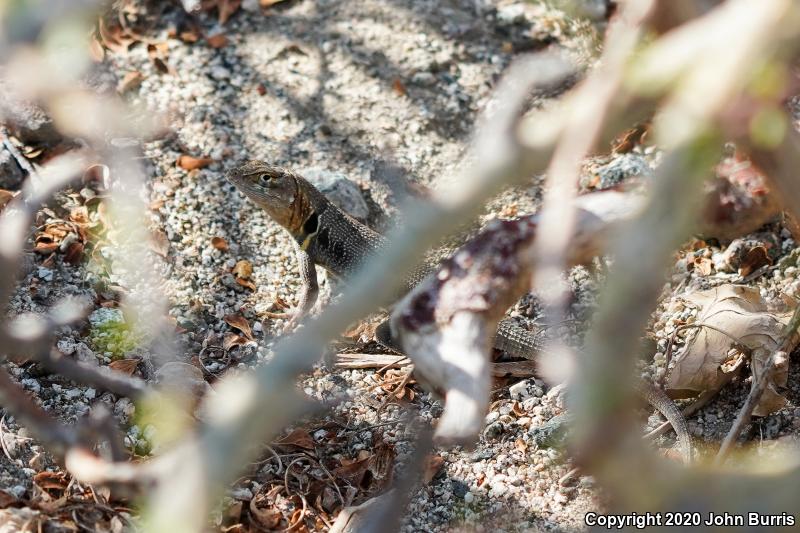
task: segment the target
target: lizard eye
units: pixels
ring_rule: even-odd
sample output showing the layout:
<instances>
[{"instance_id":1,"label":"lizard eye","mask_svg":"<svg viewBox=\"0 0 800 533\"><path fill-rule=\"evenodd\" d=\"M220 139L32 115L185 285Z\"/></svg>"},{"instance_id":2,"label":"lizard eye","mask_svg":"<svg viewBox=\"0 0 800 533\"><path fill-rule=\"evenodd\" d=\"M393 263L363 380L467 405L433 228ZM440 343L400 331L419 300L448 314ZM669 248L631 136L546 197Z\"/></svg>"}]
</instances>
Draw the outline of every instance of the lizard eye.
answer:
<instances>
[{"instance_id":1,"label":"lizard eye","mask_svg":"<svg viewBox=\"0 0 800 533\"><path fill-rule=\"evenodd\" d=\"M268 186L272 177L268 174L263 174L258 178L259 184L260 184L264 186Z\"/></svg>"}]
</instances>

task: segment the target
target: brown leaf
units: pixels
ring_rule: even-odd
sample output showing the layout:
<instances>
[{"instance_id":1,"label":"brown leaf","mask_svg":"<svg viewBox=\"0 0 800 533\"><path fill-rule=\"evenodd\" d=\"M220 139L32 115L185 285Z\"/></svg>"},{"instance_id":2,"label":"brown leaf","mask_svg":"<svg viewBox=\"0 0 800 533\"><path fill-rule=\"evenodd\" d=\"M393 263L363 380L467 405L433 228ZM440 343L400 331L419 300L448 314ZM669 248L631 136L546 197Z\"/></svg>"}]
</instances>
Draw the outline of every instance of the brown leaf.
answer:
<instances>
[{"instance_id":1,"label":"brown leaf","mask_svg":"<svg viewBox=\"0 0 800 533\"><path fill-rule=\"evenodd\" d=\"M392 87L394 92L400 96L404 96L408 93L403 83L399 78L395 78L392 83Z\"/></svg>"},{"instance_id":2,"label":"brown leaf","mask_svg":"<svg viewBox=\"0 0 800 533\"><path fill-rule=\"evenodd\" d=\"M137 358L133 358L131 359L122 359L114 361L108 364L108 367L115 371L123 373L129 376L131 376L136 372L138 365L141 360Z\"/></svg>"},{"instance_id":3,"label":"brown leaf","mask_svg":"<svg viewBox=\"0 0 800 533\"><path fill-rule=\"evenodd\" d=\"M194 43L198 41L200 37L196 30L190 29L191 30L186 30L180 33L179 38L184 42L189 44Z\"/></svg>"},{"instance_id":4,"label":"brown leaf","mask_svg":"<svg viewBox=\"0 0 800 533\"><path fill-rule=\"evenodd\" d=\"M429 455L426 460L425 467L423 473L423 479L426 484L431 482L441 469L445 461L440 455Z\"/></svg>"},{"instance_id":5,"label":"brown leaf","mask_svg":"<svg viewBox=\"0 0 800 533\"><path fill-rule=\"evenodd\" d=\"M213 35L206 38L206 40L211 48L215 48L216 49L221 48L226 46L230 43L224 33L218 33Z\"/></svg>"},{"instance_id":6,"label":"brown leaf","mask_svg":"<svg viewBox=\"0 0 800 533\"><path fill-rule=\"evenodd\" d=\"M527 449L527 445L524 440L520 439L522 438L517 438L514 444L516 449L522 453L525 453Z\"/></svg>"},{"instance_id":7,"label":"brown leaf","mask_svg":"<svg viewBox=\"0 0 800 533\"><path fill-rule=\"evenodd\" d=\"M89 224L90 222L88 210L86 206L76 206L78 207L73 207L70 211L69 219L74 222L78 224Z\"/></svg>"},{"instance_id":8,"label":"brown leaf","mask_svg":"<svg viewBox=\"0 0 800 533\"><path fill-rule=\"evenodd\" d=\"M7 492L3 490L0 490L0 509L4 509L10 506L14 505L19 502L18 498Z\"/></svg>"},{"instance_id":9,"label":"brown leaf","mask_svg":"<svg viewBox=\"0 0 800 533\"><path fill-rule=\"evenodd\" d=\"M255 283L250 280L248 280L240 278L235 278L235 282L239 285L248 289L254 292L257 290Z\"/></svg>"},{"instance_id":10,"label":"brown leaf","mask_svg":"<svg viewBox=\"0 0 800 533\"><path fill-rule=\"evenodd\" d=\"M767 250L764 246L755 246L748 251L742 261L738 270L738 273L742 278L747 276L756 270L771 263Z\"/></svg>"},{"instance_id":11,"label":"brown leaf","mask_svg":"<svg viewBox=\"0 0 800 533\"><path fill-rule=\"evenodd\" d=\"M62 472L41 471L33 476L33 483L44 491L55 490L64 491L68 485L68 482L66 474Z\"/></svg>"},{"instance_id":12,"label":"brown leaf","mask_svg":"<svg viewBox=\"0 0 800 533\"><path fill-rule=\"evenodd\" d=\"M752 353L754 373L779 346L783 327L789 320L791 313L771 312L758 289L746 286L729 284L693 293L683 299L688 304L699 307L696 322L717 328L704 327L692 328L685 348L677 357L667 387L673 396L687 396L701 391L718 389L727 381L726 371L731 367L738 368L735 362L741 356L736 342L729 335L741 341ZM776 371L756 411L761 413L780 402L776 387L783 387L786 383L786 374Z\"/></svg>"},{"instance_id":13,"label":"brown leaf","mask_svg":"<svg viewBox=\"0 0 800 533\"><path fill-rule=\"evenodd\" d=\"M40 241L42 242L36 242L34 246L34 252L43 255L48 255L56 251L59 247L59 243Z\"/></svg>"},{"instance_id":14,"label":"brown leaf","mask_svg":"<svg viewBox=\"0 0 800 533\"><path fill-rule=\"evenodd\" d=\"M0 210L2 210L15 195L15 194L10 191L5 190L0 188Z\"/></svg>"},{"instance_id":15,"label":"brown leaf","mask_svg":"<svg viewBox=\"0 0 800 533\"><path fill-rule=\"evenodd\" d=\"M162 58L158 57L153 57L151 60L154 66L159 73L164 74L170 74L170 67Z\"/></svg>"},{"instance_id":16,"label":"brown leaf","mask_svg":"<svg viewBox=\"0 0 800 533\"><path fill-rule=\"evenodd\" d=\"M64 261L69 264L74 266L80 263L83 257L84 248L84 244L79 241L75 241L70 244L65 252Z\"/></svg>"},{"instance_id":17,"label":"brown leaf","mask_svg":"<svg viewBox=\"0 0 800 533\"><path fill-rule=\"evenodd\" d=\"M239 260L232 270L232 272L236 278L249 279L252 274L253 270L252 265L249 261L245 260Z\"/></svg>"},{"instance_id":18,"label":"brown leaf","mask_svg":"<svg viewBox=\"0 0 800 533\"><path fill-rule=\"evenodd\" d=\"M249 503L249 508L251 519L253 519L260 528L258 529L272 530L277 529L282 520L283 514L279 511L265 494L261 493L251 499ZM260 507L259 504L265 505L268 507Z\"/></svg>"},{"instance_id":19,"label":"brown leaf","mask_svg":"<svg viewBox=\"0 0 800 533\"><path fill-rule=\"evenodd\" d=\"M224 321L230 326L241 331L244 336L249 340L253 340L252 331L247 320L241 315L237 314L231 314L224 317Z\"/></svg>"},{"instance_id":20,"label":"brown leaf","mask_svg":"<svg viewBox=\"0 0 800 533\"><path fill-rule=\"evenodd\" d=\"M117 86L117 93L123 94L138 87L143 80L143 76L141 72L137 71L128 71L123 77L120 81Z\"/></svg>"},{"instance_id":21,"label":"brown leaf","mask_svg":"<svg viewBox=\"0 0 800 533\"><path fill-rule=\"evenodd\" d=\"M245 345L249 341L245 337L232 333L226 333L223 340L223 348L226 352L237 346L241 346Z\"/></svg>"},{"instance_id":22,"label":"brown leaf","mask_svg":"<svg viewBox=\"0 0 800 533\"><path fill-rule=\"evenodd\" d=\"M275 444L285 446L294 446L312 451L315 447L315 443L313 439L307 431L301 428L297 428L288 435L275 442Z\"/></svg>"},{"instance_id":23,"label":"brown leaf","mask_svg":"<svg viewBox=\"0 0 800 533\"><path fill-rule=\"evenodd\" d=\"M181 168L188 171L204 168L214 162L214 160L210 158L202 157L199 158L183 154L177 160L176 164Z\"/></svg>"},{"instance_id":24,"label":"brown leaf","mask_svg":"<svg viewBox=\"0 0 800 533\"><path fill-rule=\"evenodd\" d=\"M368 457L362 459L351 460L341 459L341 466L333 470L333 475L348 482L355 487L360 487L369 466L370 458Z\"/></svg>"},{"instance_id":25,"label":"brown leaf","mask_svg":"<svg viewBox=\"0 0 800 533\"><path fill-rule=\"evenodd\" d=\"M223 252L227 252L229 250L229 246L226 240L221 237L216 236L211 239L211 243L214 248Z\"/></svg>"},{"instance_id":26,"label":"brown leaf","mask_svg":"<svg viewBox=\"0 0 800 533\"><path fill-rule=\"evenodd\" d=\"M163 257L167 257L170 245L169 240L167 236L164 232L160 230L156 230L151 234L150 249L155 253Z\"/></svg>"},{"instance_id":27,"label":"brown leaf","mask_svg":"<svg viewBox=\"0 0 800 533\"><path fill-rule=\"evenodd\" d=\"M259 3L261 7L269 7L276 4L281 2L285 0L259 0Z\"/></svg>"}]
</instances>

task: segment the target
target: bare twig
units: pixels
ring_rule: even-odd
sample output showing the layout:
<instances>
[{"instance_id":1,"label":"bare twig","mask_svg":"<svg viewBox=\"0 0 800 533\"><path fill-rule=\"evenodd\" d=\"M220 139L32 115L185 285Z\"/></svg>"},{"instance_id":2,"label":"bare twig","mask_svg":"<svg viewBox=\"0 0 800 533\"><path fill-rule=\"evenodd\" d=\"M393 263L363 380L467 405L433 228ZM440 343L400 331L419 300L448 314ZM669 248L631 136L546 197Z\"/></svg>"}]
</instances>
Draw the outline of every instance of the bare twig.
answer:
<instances>
[{"instance_id":1,"label":"bare twig","mask_svg":"<svg viewBox=\"0 0 800 533\"><path fill-rule=\"evenodd\" d=\"M732 426L722 443L715 460L716 465L722 465L730 452L743 427L749 423L753 413L772 376L772 371L777 359L786 357L788 352L797 344L798 327L800 327L800 305L795 310L789 322L783 329L780 343L776 351L771 354L758 375L754 375L751 390L746 400Z\"/></svg>"}]
</instances>

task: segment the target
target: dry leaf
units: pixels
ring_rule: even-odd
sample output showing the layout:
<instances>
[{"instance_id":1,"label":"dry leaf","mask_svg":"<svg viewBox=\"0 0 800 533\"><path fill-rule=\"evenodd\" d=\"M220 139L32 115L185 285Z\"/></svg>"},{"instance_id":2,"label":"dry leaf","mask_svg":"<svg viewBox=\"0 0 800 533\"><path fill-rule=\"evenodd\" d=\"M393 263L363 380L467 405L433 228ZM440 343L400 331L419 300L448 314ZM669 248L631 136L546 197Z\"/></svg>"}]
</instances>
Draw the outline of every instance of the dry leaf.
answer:
<instances>
[{"instance_id":1,"label":"dry leaf","mask_svg":"<svg viewBox=\"0 0 800 533\"><path fill-rule=\"evenodd\" d=\"M285 0L259 0L259 3L261 7L269 7L273 5L281 2Z\"/></svg>"},{"instance_id":2,"label":"dry leaf","mask_svg":"<svg viewBox=\"0 0 800 533\"><path fill-rule=\"evenodd\" d=\"M245 260L239 260L234 267L232 271L235 277L245 279L249 279L252 274L253 270L252 265L249 261Z\"/></svg>"},{"instance_id":3,"label":"dry leaf","mask_svg":"<svg viewBox=\"0 0 800 533\"><path fill-rule=\"evenodd\" d=\"M438 473L441 469L444 463L444 459L439 455L429 455L426 460L425 468L423 474L424 483L430 483L433 479Z\"/></svg>"},{"instance_id":4,"label":"dry leaf","mask_svg":"<svg viewBox=\"0 0 800 533\"><path fill-rule=\"evenodd\" d=\"M62 472L41 471L33 476L33 483L44 491L55 490L63 491L67 488L68 482L66 474Z\"/></svg>"},{"instance_id":5,"label":"dry leaf","mask_svg":"<svg viewBox=\"0 0 800 533\"><path fill-rule=\"evenodd\" d=\"M237 314L231 314L224 317L224 321L230 326L241 331L244 336L249 340L253 340L252 331L247 320L241 315Z\"/></svg>"},{"instance_id":6,"label":"dry leaf","mask_svg":"<svg viewBox=\"0 0 800 533\"><path fill-rule=\"evenodd\" d=\"M753 411L753 416L766 416L786 406L788 400L782 395L777 392L775 386L782 387L786 387L788 380L788 371L789 361L787 353L779 351L775 354L772 367L767 378L767 386ZM765 371L765 368L771 354L765 350L756 350L753 355L751 368L753 373L753 379L758 380Z\"/></svg>"},{"instance_id":7,"label":"dry leaf","mask_svg":"<svg viewBox=\"0 0 800 533\"><path fill-rule=\"evenodd\" d=\"M64 261L69 264L74 266L80 263L83 257L84 248L84 244L79 241L75 241L70 244L65 252Z\"/></svg>"},{"instance_id":8,"label":"dry leaf","mask_svg":"<svg viewBox=\"0 0 800 533\"><path fill-rule=\"evenodd\" d=\"M771 262L767 250L764 246L755 246L748 251L742 261L738 270L738 274L742 277L746 277L763 266L771 264Z\"/></svg>"},{"instance_id":9,"label":"dry leaf","mask_svg":"<svg viewBox=\"0 0 800 533\"><path fill-rule=\"evenodd\" d=\"M286 446L296 446L304 449L313 450L315 447L315 443L313 439L307 431L300 428L297 428L288 435L275 442L274 444Z\"/></svg>"},{"instance_id":10,"label":"dry leaf","mask_svg":"<svg viewBox=\"0 0 800 533\"><path fill-rule=\"evenodd\" d=\"M215 48L216 49L221 48L227 46L229 42L226 36L222 33L218 33L207 37L206 40L211 48Z\"/></svg>"},{"instance_id":11,"label":"dry leaf","mask_svg":"<svg viewBox=\"0 0 800 533\"><path fill-rule=\"evenodd\" d=\"M261 493L251 499L249 505L250 516L262 530L272 530L277 529L282 520L282 513L279 511L265 494ZM261 508L257 504L265 504L269 507Z\"/></svg>"},{"instance_id":12,"label":"dry leaf","mask_svg":"<svg viewBox=\"0 0 800 533\"><path fill-rule=\"evenodd\" d=\"M90 222L88 210L86 206L76 206L78 207L73 207L70 211L69 219L74 222L78 224L89 224Z\"/></svg>"},{"instance_id":13,"label":"dry leaf","mask_svg":"<svg viewBox=\"0 0 800 533\"><path fill-rule=\"evenodd\" d=\"M108 367L115 371L123 373L131 377L136 371L140 360L141 359L133 358L131 359L124 359L113 361L109 363Z\"/></svg>"},{"instance_id":14,"label":"dry leaf","mask_svg":"<svg viewBox=\"0 0 800 533\"><path fill-rule=\"evenodd\" d=\"M194 43L198 41L200 37L198 33L195 30L191 29L190 30L186 30L180 33L179 38L184 42L189 44Z\"/></svg>"},{"instance_id":15,"label":"dry leaf","mask_svg":"<svg viewBox=\"0 0 800 533\"><path fill-rule=\"evenodd\" d=\"M118 84L117 89L118 93L123 94L130 90L137 88L143 80L143 76L141 72L137 71L130 71L125 74Z\"/></svg>"},{"instance_id":16,"label":"dry leaf","mask_svg":"<svg viewBox=\"0 0 800 533\"><path fill-rule=\"evenodd\" d=\"M685 396L702 391L717 389L726 382L726 366L739 357L736 342L727 335L732 335L752 351L752 363L755 373L764 364L771 353L775 352L780 343L782 329L791 317L791 313L770 311L757 289L741 285L729 284L691 294L683 299L689 304L700 307L695 323L709 325L718 329L700 326L694 328L684 349L677 357L666 388L675 396ZM783 387L786 383L786 375L779 367L774 372L761 403L756 409L757 413L762 414L784 400L777 392L776 387Z\"/></svg>"},{"instance_id":17,"label":"dry leaf","mask_svg":"<svg viewBox=\"0 0 800 533\"><path fill-rule=\"evenodd\" d=\"M236 334L232 333L228 333L224 336L223 343L223 348L226 352L237 346L243 346L249 342L246 338Z\"/></svg>"},{"instance_id":18,"label":"dry leaf","mask_svg":"<svg viewBox=\"0 0 800 533\"><path fill-rule=\"evenodd\" d=\"M404 96L408 93L403 83L399 78L395 78L392 83L392 87L395 93L400 96Z\"/></svg>"},{"instance_id":19,"label":"dry leaf","mask_svg":"<svg viewBox=\"0 0 800 533\"><path fill-rule=\"evenodd\" d=\"M13 192L2 189L0 189L0 210L14 197L14 193Z\"/></svg>"},{"instance_id":20,"label":"dry leaf","mask_svg":"<svg viewBox=\"0 0 800 533\"><path fill-rule=\"evenodd\" d=\"M156 230L151 236L150 249L155 253L165 258L168 254L169 248L169 240L167 236L164 232L160 230Z\"/></svg>"},{"instance_id":21,"label":"dry leaf","mask_svg":"<svg viewBox=\"0 0 800 533\"><path fill-rule=\"evenodd\" d=\"M224 238L215 236L211 239L211 243L214 248L223 252L227 252L229 250L229 246L227 242Z\"/></svg>"},{"instance_id":22,"label":"dry leaf","mask_svg":"<svg viewBox=\"0 0 800 533\"><path fill-rule=\"evenodd\" d=\"M250 280L239 278L235 278L235 282L239 285L246 288L252 290L254 293L257 289L255 283Z\"/></svg>"},{"instance_id":23,"label":"dry leaf","mask_svg":"<svg viewBox=\"0 0 800 533\"><path fill-rule=\"evenodd\" d=\"M370 461L370 457L364 457L366 458L353 460L341 459L341 465L332 471L333 475L349 483L355 487L360 487L369 466Z\"/></svg>"},{"instance_id":24,"label":"dry leaf","mask_svg":"<svg viewBox=\"0 0 800 533\"><path fill-rule=\"evenodd\" d=\"M704 257L695 258L693 265L695 271L699 274L703 276L707 276L711 275L714 271L714 266L713 261L709 258Z\"/></svg>"},{"instance_id":25,"label":"dry leaf","mask_svg":"<svg viewBox=\"0 0 800 533\"><path fill-rule=\"evenodd\" d=\"M202 157L198 158L183 154L179 157L176 163L179 167L185 170L189 171L203 168L211 164L214 160L210 158Z\"/></svg>"},{"instance_id":26,"label":"dry leaf","mask_svg":"<svg viewBox=\"0 0 800 533\"><path fill-rule=\"evenodd\" d=\"M524 440L520 439L522 438L517 438L515 441L514 445L517 450L524 454L525 453L527 449L527 445Z\"/></svg>"}]
</instances>

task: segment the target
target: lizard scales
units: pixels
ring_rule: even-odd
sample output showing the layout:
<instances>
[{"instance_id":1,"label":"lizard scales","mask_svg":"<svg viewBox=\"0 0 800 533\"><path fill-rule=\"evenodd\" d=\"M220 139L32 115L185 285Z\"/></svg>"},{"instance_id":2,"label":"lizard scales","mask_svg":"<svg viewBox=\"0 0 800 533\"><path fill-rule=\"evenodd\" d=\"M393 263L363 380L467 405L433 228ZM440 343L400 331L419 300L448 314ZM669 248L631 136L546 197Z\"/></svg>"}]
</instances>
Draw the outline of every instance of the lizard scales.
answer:
<instances>
[{"instance_id":1,"label":"lizard scales","mask_svg":"<svg viewBox=\"0 0 800 533\"><path fill-rule=\"evenodd\" d=\"M315 265L319 265L337 277L345 279L357 271L369 257L378 252L387 244L387 239L342 211L304 178L286 169L260 161L250 161L229 171L226 176L245 196L262 208L279 224L290 233L295 247L300 269L302 285L297 312L289 323L290 328L311 310L318 294L318 287ZM509 320L502 320L498 326L494 341L494 347L516 357L532 359L541 348L541 344L535 335ZM686 461L691 460L692 446L686 423L674 403L659 389L648 383L637 383L637 391L672 423L678 437L679 445ZM405 281L405 291L410 290L436 268L436 262L428 260L411 273Z\"/></svg>"}]
</instances>

